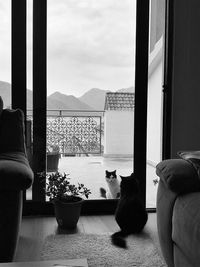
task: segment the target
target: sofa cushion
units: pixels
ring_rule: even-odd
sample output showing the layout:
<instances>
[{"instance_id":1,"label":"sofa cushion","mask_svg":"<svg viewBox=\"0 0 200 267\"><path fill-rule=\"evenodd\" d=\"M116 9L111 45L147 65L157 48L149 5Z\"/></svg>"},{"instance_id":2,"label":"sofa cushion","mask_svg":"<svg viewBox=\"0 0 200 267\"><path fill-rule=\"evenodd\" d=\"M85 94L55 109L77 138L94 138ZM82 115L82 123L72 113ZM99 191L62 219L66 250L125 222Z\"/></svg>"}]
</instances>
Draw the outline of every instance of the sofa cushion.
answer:
<instances>
[{"instance_id":1,"label":"sofa cushion","mask_svg":"<svg viewBox=\"0 0 200 267\"><path fill-rule=\"evenodd\" d=\"M200 191L200 181L199 179L196 171L190 163L185 160L181 159L170 159L162 161L156 166L156 173L162 180L167 187L174 192L179 194L182 193L186 193L191 192Z\"/></svg>"},{"instance_id":2,"label":"sofa cushion","mask_svg":"<svg viewBox=\"0 0 200 267\"><path fill-rule=\"evenodd\" d=\"M5 152L13 151L18 152L24 152L25 154L25 147L24 126L24 117L23 113L20 109L14 110L4 109L0 117L0 153Z\"/></svg>"},{"instance_id":3,"label":"sofa cushion","mask_svg":"<svg viewBox=\"0 0 200 267\"><path fill-rule=\"evenodd\" d=\"M26 189L30 187L33 181L33 173L29 165L27 158L25 157L23 152L8 152L6 153L0 153L0 191L3 190L3 191L8 190L22 190Z\"/></svg>"},{"instance_id":4,"label":"sofa cushion","mask_svg":"<svg viewBox=\"0 0 200 267\"><path fill-rule=\"evenodd\" d=\"M194 167L198 174L199 178L200 178L200 151L179 151L177 154L182 158L186 160L190 163L191 163L193 167Z\"/></svg>"},{"instance_id":5,"label":"sofa cushion","mask_svg":"<svg viewBox=\"0 0 200 267\"><path fill-rule=\"evenodd\" d=\"M172 220L172 238L176 245L179 249L192 264L193 267L199 266L200 260L200 193L193 193L182 196L179 196L176 201L174 207L173 215Z\"/></svg>"}]
</instances>

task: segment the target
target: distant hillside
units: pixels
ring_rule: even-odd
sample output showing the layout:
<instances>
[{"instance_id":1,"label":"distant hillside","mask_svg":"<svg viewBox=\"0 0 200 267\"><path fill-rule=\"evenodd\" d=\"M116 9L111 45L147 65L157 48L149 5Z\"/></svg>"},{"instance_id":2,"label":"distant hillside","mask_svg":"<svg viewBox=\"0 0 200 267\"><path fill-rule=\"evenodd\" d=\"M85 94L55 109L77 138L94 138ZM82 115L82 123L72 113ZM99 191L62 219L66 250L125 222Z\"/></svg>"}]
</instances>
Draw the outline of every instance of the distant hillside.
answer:
<instances>
[{"instance_id":1,"label":"distant hillside","mask_svg":"<svg viewBox=\"0 0 200 267\"><path fill-rule=\"evenodd\" d=\"M4 103L4 108L10 108L11 106L11 84L7 82L1 81L0 82L0 95L3 99ZM28 89L27 90L27 109L32 109L32 91Z\"/></svg>"},{"instance_id":2,"label":"distant hillside","mask_svg":"<svg viewBox=\"0 0 200 267\"><path fill-rule=\"evenodd\" d=\"M31 111L32 107L32 91L28 89L27 90L27 109L30 109Z\"/></svg>"},{"instance_id":3,"label":"distant hillside","mask_svg":"<svg viewBox=\"0 0 200 267\"><path fill-rule=\"evenodd\" d=\"M104 90L96 88L93 88L88 91L78 99L80 100L86 104L92 107L96 110L104 110L105 96L107 91L108 92L110 91L108 90Z\"/></svg>"},{"instance_id":4,"label":"distant hillside","mask_svg":"<svg viewBox=\"0 0 200 267\"><path fill-rule=\"evenodd\" d=\"M4 103L4 108L10 108L11 106L11 84L7 82L1 81L0 82L0 95L3 99ZM32 91L28 89L27 90L27 108L30 109L32 104Z\"/></svg>"},{"instance_id":5,"label":"distant hillside","mask_svg":"<svg viewBox=\"0 0 200 267\"><path fill-rule=\"evenodd\" d=\"M48 97L47 100L47 105L48 109L68 109L73 110L71 109L78 110L92 110L93 108L84 103L83 104L80 100L73 96L69 96L56 92ZM4 103L4 108L7 108L11 106L11 84L7 82L1 81L0 82L0 96L2 96ZM27 90L27 109L32 109L32 91L28 89Z\"/></svg>"},{"instance_id":6,"label":"distant hillside","mask_svg":"<svg viewBox=\"0 0 200 267\"><path fill-rule=\"evenodd\" d=\"M96 88L92 88L80 97L78 98L72 95L66 95L59 92L56 92L47 97L47 108L50 109L61 110L59 109L68 110L104 110L105 98L106 93L110 91L108 90L104 90ZM10 107L11 105L11 87L10 83L2 81L0 81L0 95L2 96L4 103L4 107ZM27 107L28 109L32 109L32 91L28 89L27 90ZM124 88L116 90L116 92L134 92L134 88L132 87L128 87L130 88Z\"/></svg>"},{"instance_id":7,"label":"distant hillside","mask_svg":"<svg viewBox=\"0 0 200 267\"><path fill-rule=\"evenodd\" d=\"M4 82L5 81L0 81L0 95L2 98L4 102L4 107L7 108L5 107L10 107L11 103L11 87L10 83Z\"/></svg>"},{"instance_id":8,"label":"distant hillside","mask_svg":"<svg viewBox=\"0 0 200 267\"><path fill-rule=\"evenodd\" d=\"M82 102L77 98L72 95L66 95L59 92L56 92L54 93L48 97L47 102L48 109L61 109L78 110L91 110L94 109L90 106Z\"/></svg>"},{"instance_id":9,"label":"distant hillside","mask_svg":"<svg viewBox=\"0 0 200 267\"><path fill-rule=\"evenodd\" d=\"M111 92L108 90L104 90L96 88L92 88L79 98L79 100L80 100L86 104L92 107L96 110L104 110L105 100L105 96L107 92ZM127 87L129 88L124 88L116 90L116 92L134 92L134 87Z\"/></svg>"},{"instance_id":10,"label":"distant hillside","mask_svg":"<svg viewBox=\"0 0 200 267\"><path fill-rule=\"evenodd\" d=\"M119 89L115 92L128 92L133 93L135 91L134 88L135 87L130 87L126 88Z\"/></svg>"}]
</instances>

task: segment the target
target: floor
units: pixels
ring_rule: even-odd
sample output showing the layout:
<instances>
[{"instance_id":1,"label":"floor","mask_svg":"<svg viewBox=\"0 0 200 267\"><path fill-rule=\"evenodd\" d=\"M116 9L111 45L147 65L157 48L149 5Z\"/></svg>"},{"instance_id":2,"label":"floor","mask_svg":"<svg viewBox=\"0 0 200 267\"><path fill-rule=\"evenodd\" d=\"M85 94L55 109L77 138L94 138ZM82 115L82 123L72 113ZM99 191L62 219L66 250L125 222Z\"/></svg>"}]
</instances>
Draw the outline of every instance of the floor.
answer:
<instances>
[{"instance_id":1,"label":"floor","mask_svg":"<svg viewBox=\"0 0 200 267\"><path fill-rule=\"evenodd\" d=\"M14 261L35 261L40 260L40 254L42 247L44 241L47 236L53 234L67 234L71 233L75 234L82 233L94 233L98 234L114 232L119 229L116 223L113 215L97 215L93 216L81 216L78 223L77 229L73 231L61 230L58 229L57 224L55 217L24 217L22 221L20 236ZM157 231L156 218L156 213L149 213L148 221L145 227L144 231L148 231L153 241L158 248L160 253Z\"/></svg>"}]
</instances>

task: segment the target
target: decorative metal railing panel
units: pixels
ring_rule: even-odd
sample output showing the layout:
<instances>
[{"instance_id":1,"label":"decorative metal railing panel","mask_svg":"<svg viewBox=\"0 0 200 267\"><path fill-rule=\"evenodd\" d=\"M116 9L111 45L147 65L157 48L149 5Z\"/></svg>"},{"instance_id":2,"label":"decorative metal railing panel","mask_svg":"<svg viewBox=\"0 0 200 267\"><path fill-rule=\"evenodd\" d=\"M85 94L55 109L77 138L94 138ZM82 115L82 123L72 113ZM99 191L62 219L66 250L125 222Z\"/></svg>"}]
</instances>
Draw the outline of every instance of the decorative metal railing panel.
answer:
<instances>
[{"instance_id":1,"label":"decorative metal railing panel","mask_svg":"<svg viewBox=\"0 0 200 267\"><path fill-rule=\"evenodd\" d=\"M64 155L85 154L101 154L103 150L102 141L103 130L102 129L102 116L67 116L60 114L58 116L52 115L54 116L47 116L47 151L59 151L59 153ZM32 120L32 115L27 117Z\"/></svg>"},{"instance_id":2,"label":"decorative metal railing panel","mask_svg":"<svg viewBox=\"0 0 200 267\"><path fill-rule=\"evenodd\" d=\"M68 118L60 116L56 118L48 118L47 125L47 146L55 150L59 147L60 152L66 154L77 154L82 153L86 154L95 153L101 153L101 134L98 128L100 124L101 118L83 117L74 117Z\"/></svg>"}]
</instances>

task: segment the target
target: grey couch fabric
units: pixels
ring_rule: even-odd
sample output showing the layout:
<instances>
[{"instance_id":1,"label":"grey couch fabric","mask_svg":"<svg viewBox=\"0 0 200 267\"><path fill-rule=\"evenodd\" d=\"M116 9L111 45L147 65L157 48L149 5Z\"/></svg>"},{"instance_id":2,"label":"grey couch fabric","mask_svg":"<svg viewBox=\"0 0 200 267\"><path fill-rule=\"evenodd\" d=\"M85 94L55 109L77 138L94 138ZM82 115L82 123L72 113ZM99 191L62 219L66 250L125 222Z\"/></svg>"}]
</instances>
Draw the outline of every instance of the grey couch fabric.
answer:
<instances>
[{"instance_id":1,"label":"grey couch fabric","mask_svg":"<svg viewBox=\"0 0 200 267\"><path fill-rule=\"evenodd\" d=\"M169 267L193 267L200 266L200 190L200 180L195 170L191 164L185 160L181 159L172 159L170 160L166 160L159 163L156 168L156 173L160 178L157 195L157 226L161 249L165 260Z\"/></svg>"},{"instance_id":2,"label":"grey couch fabric","mask_svg":"<svg viewBox=\"0 0 200 267\"><path fill-rule=\"evenodd\" d=\"M7 262L12 261L14 257L18 239L22 213L23 197L23 190L24 190L30 187L33 181L33 173L29 165L26 154L24 131L24 116L22 110L10 110L4 109L0 115L0 219L0 262Z\"/></svg>"}]
</instances>

